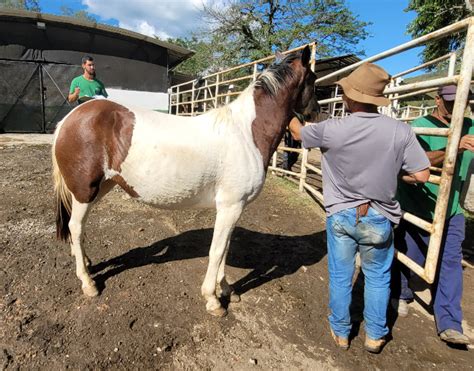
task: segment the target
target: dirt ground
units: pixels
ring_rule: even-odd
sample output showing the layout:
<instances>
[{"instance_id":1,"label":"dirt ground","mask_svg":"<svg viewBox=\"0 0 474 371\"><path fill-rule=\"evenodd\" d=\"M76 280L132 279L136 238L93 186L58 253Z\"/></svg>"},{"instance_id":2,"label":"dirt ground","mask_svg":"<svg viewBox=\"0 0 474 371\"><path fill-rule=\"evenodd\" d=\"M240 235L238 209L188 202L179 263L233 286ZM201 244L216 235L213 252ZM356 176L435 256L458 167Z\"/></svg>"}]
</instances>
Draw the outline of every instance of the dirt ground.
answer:
<instances>
[{"instance_id":1,"label":"dirt ground","mask_svg":"<svg viewBox=\"0 0 474 371\"><path fill-rule=\"evenodd\" d=\"M241 303L230 303L227 317L219 319L207 314L199 289L205 274L214 218L213 211L161 211L128 199L122 191L113 191L92 210L86 229L85 245L92 262L91 270L102 294L90 300L82 295L68 246L55 240L52 186L50 176L50 146L46 144L29 145L0 136L0 369L179 369L233 370L272 369L282 370L469 369L474 368L474 351L470 349L453 349L438 340L431 315L418 303L411 304L409 317L399 318L391 312L392 339L380 355L368 354L363 348L363 339L361 274L357 276L354 293L354 338L347 352L336 350L329 332L327 319L328 283L323 211L309 196L301 194L292 183L270 175L263 192L245 211L233 236L227 269L228 278L242 298ZM465 330L473 339L474 311L474 269L465 269L464 297ZM470 223L467 249L471 251L474 237ZM426 296L426 292L420 292L420 303Z\"/></svg>"}]
</instances>

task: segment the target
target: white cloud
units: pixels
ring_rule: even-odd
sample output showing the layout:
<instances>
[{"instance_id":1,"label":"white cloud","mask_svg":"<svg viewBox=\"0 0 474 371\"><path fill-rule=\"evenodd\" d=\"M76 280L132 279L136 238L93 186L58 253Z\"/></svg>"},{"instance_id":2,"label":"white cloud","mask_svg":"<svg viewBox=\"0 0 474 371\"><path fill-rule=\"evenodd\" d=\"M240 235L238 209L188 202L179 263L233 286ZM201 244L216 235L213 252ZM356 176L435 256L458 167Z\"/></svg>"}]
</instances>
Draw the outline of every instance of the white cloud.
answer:
<instances>
[{"instance_id":1,"label":"white cloud","mask_svg":"<svg viewBox=\"0 0 474 371\"><path fill-rule=\"evenodd\" d=\"M118 21L120 27L151 36L155 35L161 38L178 37L189 35L201 25L202 19L200 12L203 3L209 0L176 0L166 1L144 0L82 0L83 5L87 7L87 11L98 16L104 20L114 19Z\"/></svg>"}]
</instances>

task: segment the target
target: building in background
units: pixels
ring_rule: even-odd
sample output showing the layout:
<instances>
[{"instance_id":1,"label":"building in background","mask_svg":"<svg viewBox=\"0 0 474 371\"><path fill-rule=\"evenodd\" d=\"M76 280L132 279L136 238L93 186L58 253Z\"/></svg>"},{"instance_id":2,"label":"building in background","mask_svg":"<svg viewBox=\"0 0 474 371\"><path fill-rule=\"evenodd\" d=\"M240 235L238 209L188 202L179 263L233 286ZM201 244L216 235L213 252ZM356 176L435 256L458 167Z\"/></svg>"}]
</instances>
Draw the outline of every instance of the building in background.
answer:
<instances>
[{"instance_id":1,"label":"building in background","mask_svg":"<svg viewBox=\"0 0 474 371\"><path fill-rule=\"evenodd\" d=\"M0 17L0 132L52 132L58 122L76 105L67 103L67 97L71 80L82 73L81 58L87 54L93 56L97 66L97 76L105 84L110 99L154 110L168 112L168 86L173 85L171 69L194 54L191 50L134 32L110 26L79 20L74 18L50 15L26 11L1 9Z\"/></svg>"}]
</instances>

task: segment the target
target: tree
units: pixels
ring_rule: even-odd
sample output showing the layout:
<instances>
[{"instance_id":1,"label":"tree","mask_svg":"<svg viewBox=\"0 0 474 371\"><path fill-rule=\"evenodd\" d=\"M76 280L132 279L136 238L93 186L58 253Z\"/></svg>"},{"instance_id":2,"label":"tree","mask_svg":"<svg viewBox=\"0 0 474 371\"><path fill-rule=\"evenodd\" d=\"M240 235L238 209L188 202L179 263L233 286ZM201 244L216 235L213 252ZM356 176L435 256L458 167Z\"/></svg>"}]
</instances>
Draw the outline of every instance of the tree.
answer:
<instances>
[{"instance_id":1,"label":"tree","mask_svg":"<svg viewBox=\"0 0 474 371\"><path fill-rule=\"evenodd\" d=\"M364 53L360 50L355 50L359 41L365 39L368 35L366 28L369 23L361 21L347 7L344 0L288 0L284 1L274 0L223 0L204 5L203 14L211 29L198 33L198 38L202 40L207 37L214 50L213 58L218 60L217 64L224 67L262 58L271 54L278 50L285 50L314 41L318 42L317 51L319 56L329 56L353 52Z\"/></svg>"},{"instance_id":2,"label":"tree","mask_svg":"<svg viewBox=\"0 0 474 371\"><path fill-rule=\"evenodd\" d=\"M192 36L189 38L169 38L167 42L181 46L196 52L193 56L180 64L176 69L176 71L187 74L193 75L210 73L214 70L213 61L213 54L212 45L204 40L199 40L196 36Z\"/></svg>"},{"instance_id":3,"label":"tree","mask_svg":"<svg viewBox=\"0 0 474 371\"><path fill-rule=\"evenodd\" d=\"M417 12L417 16L407 27L407 32L414 38L422 36L473 15L472 6L468 8L469 0L411 0L405 11L413 11ZM423 62L427 62L444 55L459 48L464 44L465 38L465 32L462 32L427 43L425 48L420 54Z\"/></svg>"},{"instance_id":4,"label":"tree","mask_svg":"<svg viewBox=\"0 0 474 371\"><path fill-rule=\"evenodd\" d=\"M97 18L85 10L77 10L75 11L71 8L64 5L63 4L60 8L62 15L78 19L83 21L96 22L97 22Z\"/></svg>"},{"instance_id":5,"label":"tree","mask_svg":"<svg viewBox=\"0 0 474 371\"><path fill-rule=\"evenodd\" d=\"M0 0L0 8L9 8L26 10L40 12L41 10L39 4L39 0Z\"/></svg>"}]
</instances>

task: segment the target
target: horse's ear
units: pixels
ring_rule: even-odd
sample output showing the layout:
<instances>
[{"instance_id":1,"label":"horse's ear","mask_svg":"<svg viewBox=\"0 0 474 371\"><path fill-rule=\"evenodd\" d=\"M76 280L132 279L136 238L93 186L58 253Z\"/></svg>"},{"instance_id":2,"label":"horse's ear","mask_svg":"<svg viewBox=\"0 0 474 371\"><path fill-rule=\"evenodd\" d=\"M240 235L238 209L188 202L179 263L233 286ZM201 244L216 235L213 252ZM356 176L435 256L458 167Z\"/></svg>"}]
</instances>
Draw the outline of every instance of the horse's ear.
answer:
<instances>
[{"instance_id":1,"label":"horse's ear","mask_svg":"<svg viewBox=\"0 0 474 371\"><path fill-rule=\"evenodd\" d=\"M276 64L281 63L281 62L284 58L284 56L280 51L276 51L275 56L275 62Z\"/></svg>"},{"instance_id":2,"label":"horse's ear","mask_svg":"<svg viewBox=\"0 0 474 371\"><path fill-rule=\"evenodd\" d=\"M309 63L311 56L311 51L308 45L303 49L301 60L303 66L306 67Z\"/></svg>"}]
</instances>

